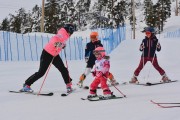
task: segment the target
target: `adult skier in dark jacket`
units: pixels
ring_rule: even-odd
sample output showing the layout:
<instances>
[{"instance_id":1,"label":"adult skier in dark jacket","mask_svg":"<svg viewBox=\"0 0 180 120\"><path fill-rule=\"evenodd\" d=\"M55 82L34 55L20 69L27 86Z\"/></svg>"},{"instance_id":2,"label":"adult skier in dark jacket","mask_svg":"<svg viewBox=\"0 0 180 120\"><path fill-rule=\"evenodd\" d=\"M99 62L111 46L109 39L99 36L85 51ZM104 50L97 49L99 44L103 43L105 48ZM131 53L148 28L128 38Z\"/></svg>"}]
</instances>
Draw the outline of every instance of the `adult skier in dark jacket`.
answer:
<instances>
[{"instance_id":1,"label":"adult skier in dark jacket","mask_svg":"<svg viewBox=\"0 0 180 120\"><path fill-rule=\"evenodd\" d=\"M94 54L93 53L94 50L98 47L103 47L103 46L100 40L98 40L98 32L91 32L90 37L91 41L90 42L86 44L85 53L85 58L86 64L87 62L86 68L83 74L80 76L79 81L77 84L80 88L81 87L83 86L83 82L88 74L92 71L91 70L95 64L96 58ZM115 80L113 75L111 74L113 73L109 73L109 77L108 77L112 84L116 85L118 84Z\"/></svg>"},{"instance_id":2,"label":"adult skier in dark jacket","mask_svg":"<svg viewBox=\"0 0 180 120\"><path fill-rule=\"evenodd\" d=\"M151 27L150 27L146 29L145 34L146 34L145 39L144 38L140 46L140 51L142 51L142 54L140 62L138 67L134 72L134 74L130 82L131 83L138 83L138 81L137 77L147 62L148 61L150 61L154 67L160 74L162 77L162 82L166 82L170 81L164 70L159 66L156 54L155 52L158 51L158 53L161 49L161 47L160 43L159 43L157 38L154 33L154 29Z\"/></svg>"}]
</instances>

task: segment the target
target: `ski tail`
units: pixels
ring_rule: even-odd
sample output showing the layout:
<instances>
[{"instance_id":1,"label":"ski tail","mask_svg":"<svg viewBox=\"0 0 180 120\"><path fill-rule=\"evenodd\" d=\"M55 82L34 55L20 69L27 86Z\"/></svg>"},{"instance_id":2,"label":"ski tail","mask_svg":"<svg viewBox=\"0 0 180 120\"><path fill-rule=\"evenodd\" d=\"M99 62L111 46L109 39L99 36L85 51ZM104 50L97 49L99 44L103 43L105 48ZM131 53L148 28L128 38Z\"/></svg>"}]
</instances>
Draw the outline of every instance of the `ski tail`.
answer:
<instances>
[{"instance_id":1,"label":"ski tail","mask_svg":"<svg viewBox=\"0 0 180 120\"><path fill-rule=\"evenodd\" d=\"M119 99L123 98L125 97L120 97L114 96L111 98L106 98L101 95L99 95L95 98L81 98L81 100L85 100L94 101L99 101L106 100Z\"/></svg>"},{"instance_id":2,"label":"ski tail","mask_svg":"<svg viewBox=\"0 0 180 120\"><path fill-rule=\"evenodd\" d=\"M73 88L71 92L66 92L61 94L62 98L63 97L67 96L72 93L77 89Z\"/></svg>"}]
</instances>

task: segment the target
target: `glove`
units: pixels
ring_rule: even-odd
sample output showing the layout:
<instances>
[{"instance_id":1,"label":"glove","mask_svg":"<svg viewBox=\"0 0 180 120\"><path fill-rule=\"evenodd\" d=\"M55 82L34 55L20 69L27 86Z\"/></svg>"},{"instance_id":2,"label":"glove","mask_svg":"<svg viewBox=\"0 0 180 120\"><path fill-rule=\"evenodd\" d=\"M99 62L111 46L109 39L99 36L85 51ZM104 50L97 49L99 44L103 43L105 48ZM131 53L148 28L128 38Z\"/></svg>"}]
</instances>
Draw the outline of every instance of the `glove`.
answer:
<instances>
[{"instance_id":1,"label":"glove","mask_svg":"<svg viewBox=\"0 0 180 120\"><path fill-rule=\"evenodd\" d=\"M140 50L142 51L145 47L142 43L140 46Z\"/></svg>"},{"instance_id":2,"label":"glove","mask_svg":"<svg viewBox=\"0 0 180 120\"><path fill-rule=\"evenodd\" d=\"M96 75L95 71L91 71L93 77L97 76Z\"/></svg>"},{"instance_id":3,"label":"glove","mask_svg":"<svg viewBox=\"0 0 180 120\"><path fill-rule=\"evenodd\" d=\"M159 49L161 48L160 43L157 43L156 47Z\"/></svg>"},{"instance_id":4,"label":"glove","mask_svg":"<svg viewBox=\"0 0 180 120\"><path fill-rule=\"evenodd\" d=\"M85 62L87 63L89 59L88 57L85 57Z\"/></svg>"},{"instance_id":5,"label":"glove","mask_svg":"<svg viewBox=\"0 0 180 120\"><path fill-rule=\"evenodd\" d=\"M63 49L67 46L66 45L65 43L63 47L62 45L62 49Z\"/></svg>"}]
</instances>

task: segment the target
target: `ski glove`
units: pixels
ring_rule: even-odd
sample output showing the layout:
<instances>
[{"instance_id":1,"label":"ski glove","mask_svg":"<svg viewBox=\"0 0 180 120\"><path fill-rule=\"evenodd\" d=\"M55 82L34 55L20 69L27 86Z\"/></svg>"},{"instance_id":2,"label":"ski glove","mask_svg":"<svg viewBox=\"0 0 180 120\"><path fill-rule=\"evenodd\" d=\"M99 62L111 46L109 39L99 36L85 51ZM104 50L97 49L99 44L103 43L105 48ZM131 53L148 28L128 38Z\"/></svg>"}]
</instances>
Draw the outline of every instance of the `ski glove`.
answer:
<instances>
[{"instance_id":1,"label":"ski glove","mask_svg":"<svg viewBox=\"0 0 180 120\"><path fill-rule=\"evenodd\" d=\"M159 50L161 47L160 42L159 44L158 42L156 46Z\"/></svg>"},{"instance_id":2,"label":"ski glove","mask_svg":"<svg viewBox=\"0 0 180 120\"><path fill-rule=\"evenodd\" d=\"M95 71L91 71L93 77L97 76L96 75Z\"/></svg>"},{"instance_id":3,"label":"ski glove","mask_svg":"<svg viewBox=\"0 0 180 120\"><path fill-rule=\"evenodd\" d=\"M65 49L66 45L65 43L63 47L62 45L62 49Z\"/></svg>"},{"instance_id":4,"label":"ski glove","mask_svg":"<svg viewBox=\"0 0 180 120\"><path fill-rule=\"evenodd\" d=\"M141 44L139 49L141 50L139 51L144 51L142 50L146 47L142 44Z\"/></svg>"},{"instance_id":5,"label":"ski glove","mask_svg":"<svg viewBox=\"0 0 180 120\"><path fill-rule=\"evenodd\" d=\"M85 62L87 63L89 59L88 57L85 57Z\"/></svg>"}]
</instances>

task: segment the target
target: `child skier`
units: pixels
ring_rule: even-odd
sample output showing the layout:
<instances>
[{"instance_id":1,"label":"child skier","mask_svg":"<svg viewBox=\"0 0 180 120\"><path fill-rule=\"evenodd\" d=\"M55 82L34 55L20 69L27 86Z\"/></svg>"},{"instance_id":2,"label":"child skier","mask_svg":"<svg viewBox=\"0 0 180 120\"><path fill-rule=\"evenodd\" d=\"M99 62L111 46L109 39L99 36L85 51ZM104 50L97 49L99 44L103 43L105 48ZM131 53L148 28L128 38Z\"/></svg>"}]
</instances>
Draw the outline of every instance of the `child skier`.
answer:
<instances>
[{"instance_id":1,"label":"child skier","mask_svg":"<svg viewBox=\"0 0 180 120\"><path fill-rule=\"evenodd\" d=\"M83 74L80 76L79 81L77 84L80 88L83 86L83 83L85 79L89 74L95 63L96 58L94 54L93 55L93 50L95 50L95 48L99 47L103 47L103 45L102 45L100 40L98 40L98 32L91 32L90 37L91 42L90 40L90 42L86 44L85 53L85 62L87 63L86 68ZM115 85L120 84L114 79L114 75L113 77L112 73L109 72L109 73L108 77L111 82L111 84Z\"/></svg>"},{"instance_id":2,"label":"child skier","mask_svg":"<svg viewBox=\"0 0 180 120\"><path fill-rule=\"evenodd\" d=\"M90 95L89 94L87 98L92 98L97 97L96 91L99 84L101 84L101 87L103 91L104 97L105 99L112 98L110 97L114 96L109 88L107 84L107 79L109 75L110 64L109 60L105 59L105 55L106 55L105 51L103 47L97 47L94 51L94 55L95 55L97 60L95 61L95 65L93 67L92 71L91 71L94 78L94 79L90 86L90 93L89 91Z\"/></svg>"},{"instance_id":3,"label":"child skier","mask_svg":"<svg viewBox=\"0 0 180 120\"><path fill-rule=\"evenodd\" d=\"M159 66L156 54L155 53L157 49L158 53L161 49L161 46L159 42L158 44L158 39L156 37L154 33L155 32L154 28L150 27L148 27L147 29L146 27L145 34L146 34L145 39L144 38L140 46L140 51L142 51L142 54L140 62L138 67L135 71L133 76L130 82L131 83L139 83L137 77L147 62L148 61L150 61L154 67L160 74L162 77L162 82L166 82L170 81L170 80L163 69Z\"/></svg>"},{"instance_id":4,"label":"child skier","mask_svg":"<svg viewBox=\"0 0 180 120\"><path fill-rule=\"evenodd\" d=\"M22 89L19 91L24 92L33 92L33 91L30 86L36 81L43 76L46 72L46 71L51 63L57 68L62 75L63 78L67 88L67 92L71 92L72 91L71 84L72 79L70 78L69 73L66 67L65 67L63 62L59 55L59 54L63 48L64 48L69 37L73 34L74 30L74 26L71 24L64 24L66 25L59 30L58 30L57 34L50 39L49 43L47 43L42 52L40 59L40 64L38 72L36 72L27 79L24 84Z\"/></svg>"}]
</instances>

